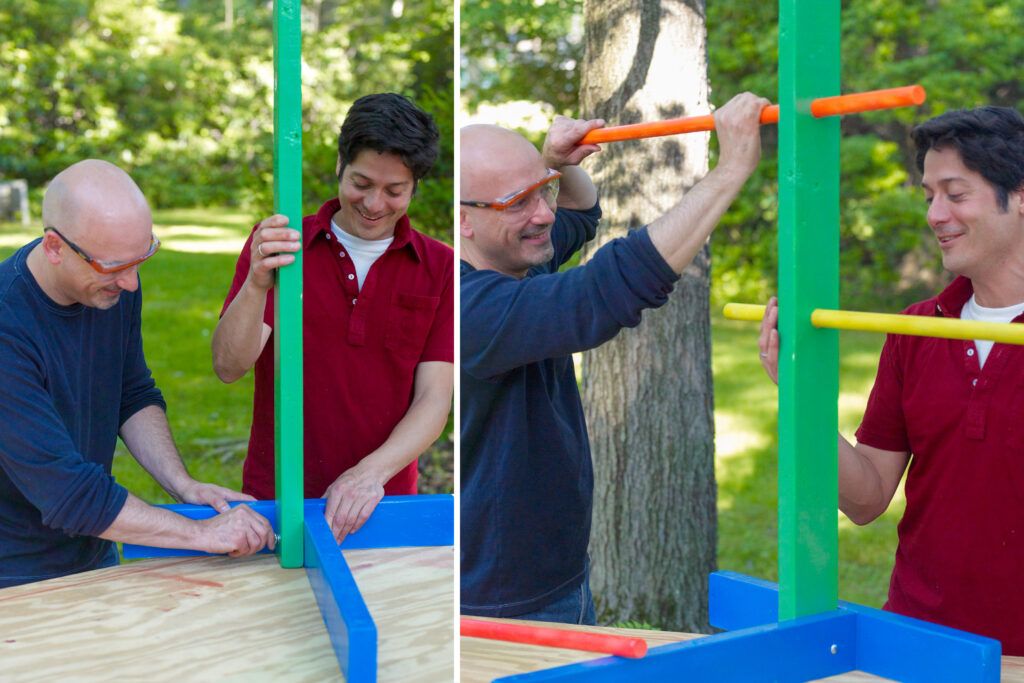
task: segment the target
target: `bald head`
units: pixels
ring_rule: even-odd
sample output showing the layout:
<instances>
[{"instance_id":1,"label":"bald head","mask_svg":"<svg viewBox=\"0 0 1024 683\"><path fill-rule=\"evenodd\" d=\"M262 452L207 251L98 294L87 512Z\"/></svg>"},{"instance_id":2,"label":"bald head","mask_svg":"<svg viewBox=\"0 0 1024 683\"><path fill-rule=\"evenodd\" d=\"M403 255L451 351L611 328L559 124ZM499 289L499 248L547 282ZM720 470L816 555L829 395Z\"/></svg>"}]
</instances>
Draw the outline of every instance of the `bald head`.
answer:
<instances>
[{"instance_id":1,"label":"bald head","mask_svg":"<svg viewBox=\"0 0 1024 683\"><path fill-rule=\"evenodd\" d=\"M129 253L138 253L140 243L144 252L152 231L152 217L147 201L139 188L127 173L109 162L91 159L75 163L57 175L50 183L44 196L42 211L45 225L56 228L73 240L79 240L99 248L127 249Z\"/></svg>"},{"instance_id":2,"label":"bald head","mask_svg":"<svg viewBox=\"0 0 1024 683\"><path fill-rule=\"evenodd\" d=\"M490 200L521 188L523 179L528 178L530 182L544 175L544 166L540 152L519 133L494 125L476 124L462 128L460 132L460 177L462 197L477 200Z\"/></svg>"}]
</instances>

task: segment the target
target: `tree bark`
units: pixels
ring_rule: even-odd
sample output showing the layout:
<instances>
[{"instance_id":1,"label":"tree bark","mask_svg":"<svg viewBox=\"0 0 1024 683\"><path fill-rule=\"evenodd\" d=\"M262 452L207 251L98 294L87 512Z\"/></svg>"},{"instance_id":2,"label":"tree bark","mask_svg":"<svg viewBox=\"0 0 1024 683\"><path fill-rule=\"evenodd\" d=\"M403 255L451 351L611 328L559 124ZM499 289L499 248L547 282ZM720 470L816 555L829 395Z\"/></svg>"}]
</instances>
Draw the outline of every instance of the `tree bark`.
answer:
<instances>
[{"instance_id":1,"label":"tree bark","mask_svg":"<svg viewBox=\"0 0 1024 683\"><path fill-rule=\"evenodd\" d=\"M622 331L613 341L583 355L583 391L595 468L594 530L591 545L595 597L600 622L640 621L675 630L707 632L707 581L716 559L716 503L709 307L710 254L706 245L680 280L666 307L647 313L638 329ZM605 118L611 126L708 112L705 12L704 0L588 0L585 4L586 51L582 72L582 107L584 116ZM583 258L609 240L649 223L673 206L708 169L708 135L689 135L608 144L587 163L599 188L604 215L598 238Z\"/></svg>"}]
</instances>

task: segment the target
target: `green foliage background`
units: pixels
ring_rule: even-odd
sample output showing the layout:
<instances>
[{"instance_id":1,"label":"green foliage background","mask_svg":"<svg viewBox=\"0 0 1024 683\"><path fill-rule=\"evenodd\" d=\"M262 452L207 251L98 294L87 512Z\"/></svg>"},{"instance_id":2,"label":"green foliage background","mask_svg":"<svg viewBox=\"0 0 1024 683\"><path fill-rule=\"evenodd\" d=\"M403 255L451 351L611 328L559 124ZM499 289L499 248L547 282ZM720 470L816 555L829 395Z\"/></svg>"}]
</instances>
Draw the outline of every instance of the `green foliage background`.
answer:
<instances>
[{"instance_id":1,"label":"green foliage background","mask_svg":"<svg viewBox=\"0 0 1024 683\"><path fill-rule=\"evenodd\" d=\"M156 207L238 206L261 218L272 209L272 3L235 0L230 27L221 0L0 0L0 178L27 178L37 201L44 182L72 162L89 157L108 159L130 172ZM442 159L421 186L410 210L415 225L451 243L453 146L453 5L443 0L341 2L334 0L303 3L303 92L304 202L308 211L336 193L335 167L337 132L349 104L361 95L389 90L408 95L436 118L442 133Z\"/></svg>"},{"instance_id":2,"label":"green foliage background","mask_svg":"<svg viewBox=\"0 0 1024 683\"><path fill-rule=\"evenodd\" d=\"M909 134L915 123L948 110L990 104L1021 107L1024 94L1018 74L1024 59L1024 0L842 0L842 91L853 92L920 83L928 90L928 101L923 107L847 117L842 121L841 254L843 306L893 311L935 290L941 265L927 228ZM579 63L582 59L581 0L482 0L462 3L463 48L462 67L463 106L472 112L482 104L525 99L552 104L560 114L578 115ZM715 304L733 300L762 301L775 288L777 199L775 127L764 127L764 161L712 238L712 296ZM718 105L747 89L777 100L778 3L753 0L705 0L711 98Z\"/></svg>"}]
</instances>

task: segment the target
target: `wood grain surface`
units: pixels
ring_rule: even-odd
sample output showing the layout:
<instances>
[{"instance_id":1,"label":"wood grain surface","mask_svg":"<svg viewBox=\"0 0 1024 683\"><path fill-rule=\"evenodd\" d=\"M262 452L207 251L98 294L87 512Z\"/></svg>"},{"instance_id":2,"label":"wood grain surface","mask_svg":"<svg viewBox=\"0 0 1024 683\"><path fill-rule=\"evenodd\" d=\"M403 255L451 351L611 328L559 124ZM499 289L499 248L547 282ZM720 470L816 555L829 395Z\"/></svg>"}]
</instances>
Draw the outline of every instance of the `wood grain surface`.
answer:
<instances>
[{"instance_id":1,"label":"wood grain surface","mask_svg":"<svg viewBox=\"0 0 1024 683\"><path fill-rule=\"evenodd\" d=\"M281 570L275 557L266 555L236 560L220 557L147 560L43 582L0 590L0 679L6 683L48 681L311 681L343 680L304 569ZM453 680L453 599L454 555L450 547L344 551L378 628L379 682Z\"/></svg>"},{"instance_id":2,"label":"wood grain surface","mask_svg":"<svg viewBox=\"0 0 1024 683\"><path fill-rule=\"evenodd\" d=\"M592 653L495 641L475 638L461 637L460 642L460 683L489 683L498 677L528 672L602 657ZM616 634L644 638L650 647L692 639L700 636L685 633L619 628L558 625L576 630ZM1002 682L1007 683L1024 683L1024 657L1004 657L1002 667ZM863 683L884 681L888 680L859 671L822 679L831 683ZM551 626L542 622L516 621L518 623Z\"/></svg>"}]
</instances>

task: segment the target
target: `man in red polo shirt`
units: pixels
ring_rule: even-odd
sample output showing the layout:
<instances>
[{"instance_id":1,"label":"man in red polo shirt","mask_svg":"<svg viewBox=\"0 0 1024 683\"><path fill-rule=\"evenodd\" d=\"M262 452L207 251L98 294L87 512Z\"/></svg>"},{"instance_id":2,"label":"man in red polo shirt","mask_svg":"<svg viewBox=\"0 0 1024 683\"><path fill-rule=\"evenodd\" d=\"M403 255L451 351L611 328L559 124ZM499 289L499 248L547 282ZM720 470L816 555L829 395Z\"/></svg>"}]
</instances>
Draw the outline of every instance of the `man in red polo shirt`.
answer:
<instances>
[{"instance_id":1,"label":"man in red polo shirt","mask_svg":"<svg viewBox=\"0 0 1024 683\"><path fill-rule=\"evenodd\" d=\"M839 438L839 507L856 524L867 524L886 511L908 463L905 513L899 525L899 539L886 610L1000 639L1005 655L1024 655L1024 594L1019 585L1024 563L1024 347L981 340L958 340L890 335L884 344L876 379L854 446ZM906 314L998 322L1024 322L1024 117L1011 108L984 107L972 110L948 112L917 127L913 132L930 225L941 251L944 267L958 276L941 294L905 309ZM763 320L760 341L762 363L775 380L778 351L777 308L773 298Z\"/></svg>"},{"instance_id":2,"label":"man in red polo shirt","mask_svg":"<svg viewBox=\"0 0 1024 683\"><path fill-rule=\"evenodd\" d=\"M431 169L438 152L438 131L431 117L399 94L374 94L356 100L342 124L338 145L338 197L325 203L316 214L304 217L301 237L304 269L303 306L304 327L305 497L327 497L326 518L338 542L361 527L384 495L416 494L416 458L436 440L446 424L453 390L453 249L414 230L406 214L417 183ZM223 382L234 382L255 365L254 409L248 452L243 469L243 490L260 499L274 498L274 416L272 327L274 270L293 261L301 233L288 227L286 216L274 215L258 223L243 249L212 341L214 369Z\"/></svg>"}]
</instances>

